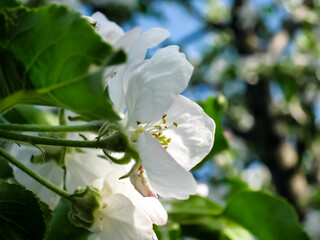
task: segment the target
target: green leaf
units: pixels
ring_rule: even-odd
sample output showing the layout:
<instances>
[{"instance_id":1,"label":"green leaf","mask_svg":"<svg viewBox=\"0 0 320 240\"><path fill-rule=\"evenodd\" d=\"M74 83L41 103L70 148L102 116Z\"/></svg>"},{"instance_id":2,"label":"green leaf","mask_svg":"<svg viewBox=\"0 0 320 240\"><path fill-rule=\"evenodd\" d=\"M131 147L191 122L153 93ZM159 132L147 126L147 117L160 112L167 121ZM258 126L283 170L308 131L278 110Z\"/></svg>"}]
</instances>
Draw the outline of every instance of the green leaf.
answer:
<instances>
[{"instance_id":1,"label":"green leaf","mask_svg":"<svg viewBox=\"0 0 320 240\"><path fill-rule=\"evenodd\" d=\"M39 205L41 210L44 221L46 225L46 229L50 228L49 227L49 224L52 218L52 211L46 203L42 201L38 198Z\"/></svg>"},{"instance_id":2,"label":"green leaf","mask_svg":"<svg viewBox=\"0 0 320 240\"><path fill-rule=\"evenodd\" d=\"M39 105L51 105L69 109L92 118L102 118L110 120L120 119L113 110L111 100L104 94L102 73L105 67L112 64L123 62L125 58L123 51L116 52L109 44L105 43L92 27L80 14L62 6L53 5L34 9L21 8L7 9L0 13L0 30L1 34L0 43L0 113L18 103L23 103Z\"/></svg>"},{"instance_id":3,"label":"green leaf","mask_svg":"<svg viewBox=\"0 0 320 240\"><path fill-rule=\"evenodd\" d=\"M186 200L180 201L176 201L176 200L164 202L166 207L171 210L168 211L169 219L176 222L180 224L183 234L189 236L196 237L200 239L223 239L225 228L231 236L232 229L227 228L228 225L231 225L231 221L221 218L220 216L224 209L207 198L195 195ZM245 233L246 231L244 228L243 230ZM234 225L231 226L235 229ZM236 230L239 232L241 230Z\"/></svg>"},{"instance_id":4,"label":"green leaf","mask_svg":"<svg viewBox=\"0 0 320 240\"><path fill-rule=\"evenodd\" d=\"M224 224L222 229L223 237L232 240L253 240L253 237L251 233L247 231L244 227L237 223L229 219L225 218L224 220Z\"/></svg>"},{"instance_id":5,"label":"green leaf","mask_svg":"<svg viewBox=\"0 0 320 240\"><path fill-rule=\"evenodd\" d=\"M33 193L20 186L21 185L9 184L0 180L0 239L39 239L43 239L45 233L46 227L42 212L40 208L38 200Z\"/></svg>"},{"instance_id":6,"label":"green leaf","mask_svg":"<svg viewBox=\"0 0 320 240\"><path fill-rule=\"evenodd\" d=\"M241 225L247 229L258 238L262 240L288 239L293 240L308 240L309 238L305 232L303 231L301 226L298 222L297 216L293 208L286 202L282 199L260 192L245 191L234 195L228 200L226 208L223 214L223 216Z\"/></svg>"},{"instance_id":7,"label":"green leaf","mask_svg":"<svg viewBox=\"0 0 320 240\"><path fill-rule=\"evenodd\" d=\"M49 125L57 125L59 124L59 120L57 115L53 113L46 110L37 108L29 105L16 105L16 106L12 108L3 114L3 116L5 120L11 123L22 124L30 124Z\"/></svg>"},{"instance_id":8,"label":"green leaf","mask_svg":"<svg viewBox=\"0 0 320 240\"><path fill-rule=\"evenodd\" d=\"M191 195L188 200L178 201L172 200L174 201L164 201L165 206L166 205L170 205L170 216L174 217L174 219L184 218L184 216L194 216L192 217L201 216L216 216L220 214L223 210L223 208L206 198L196 195Z\"/></svg>"},{"instance_id":9,"label":"green leaf","mask_svg":"<svg viewBox=\"0 0 320 240\"><path fill-rule=\"evenodd\" d=\"M201 106L208 116L212 118L215 122L216 126L214 143L213 147L206 157L197 165L192 169L195 170L199 168L208 160L209 160L215 155L228 148L229 146L228 142L223 132L222 121L223 114L227 107L227 101L225 97L221 95L220 94L217 98L211 97L210 97L205 101L200 101L197 103Z\"/></svg>"},{"instance_id":10,"label":"green leaf","mask_svg":"<svg viewBox=\"0 0 320 240\"><path fill-rule=\"evenodd\" d=\"M71 205L67 200L61 199L59 203L53 212L53 216L47 233L44 239L47 240L67 239L78 240L86 240L88 237L90 233L87 229L73 225L70 221L68 216L71 209Z\"/></svg>"},{"instance_id":11,"label":"green leaf","mask_svg":"<svg viewBox=\"0 0 320 240\"><path fill-rule=\"evenodd\" d=\"M0 158L0 179L5 179L12 178L13 176L13 172L11 167L9 166L8 161L7 161L1 157Z\"/></svg>"},{"instance_id":12,"label":"green leaf","mask_svg":"<svg viewBox=\"0 0 320 240\"><path fill-rule=\"evenodd\" d=\"M252 240L254 236L262 240L288 239L293 240L309 240L309 238L302 228L298 221L297 215L292 207L282 199L262 192L255 192L246 190L235 194L230 197L224 210L219 206L210 200L206 198L198 196L190 196L189 200L179 201L170 201L164 202L167 206L169 216L169 220L180 224L183 234L201 239Z\"/></svg>"},{"instance_id":13,"label":"green leaf","mask_svg":"<svg viewBox=\"0 0 320 240\"><path fill-rule=\"evenodd\" d=\"M1 0L0 3L0 11L6 8L12 8L21 6L21 3L15 0Z\"/></svg>"}]
</instances>

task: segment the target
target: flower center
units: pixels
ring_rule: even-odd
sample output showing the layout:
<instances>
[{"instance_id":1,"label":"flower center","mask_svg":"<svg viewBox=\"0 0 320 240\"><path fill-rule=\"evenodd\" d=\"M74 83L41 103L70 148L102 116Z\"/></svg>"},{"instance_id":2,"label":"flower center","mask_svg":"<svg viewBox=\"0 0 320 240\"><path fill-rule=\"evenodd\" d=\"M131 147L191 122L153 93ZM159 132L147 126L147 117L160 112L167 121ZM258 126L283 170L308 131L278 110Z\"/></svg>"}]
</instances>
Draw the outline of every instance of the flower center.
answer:
<instances>
[{"instance_id":1,"label":"flower center","mask_svg":"<svg viewBox=\"0 0 320 240\"><path fill-rule=\"evenodd\" d=\"M168 148L168 144L170 143L172 139L165 136L164 132L169 129L173 127L178 127L178 123L174 122L170 125L171 124L167 124L167 114L164 114L160 120L152 123L144 124L143 124L139 121L137 121L137 126L138 126L134 132L134 136L131 140L136 141L138 137L138 135L144 131L146 131L157 139L166 150Z\"/></svg>"}]
</instances>

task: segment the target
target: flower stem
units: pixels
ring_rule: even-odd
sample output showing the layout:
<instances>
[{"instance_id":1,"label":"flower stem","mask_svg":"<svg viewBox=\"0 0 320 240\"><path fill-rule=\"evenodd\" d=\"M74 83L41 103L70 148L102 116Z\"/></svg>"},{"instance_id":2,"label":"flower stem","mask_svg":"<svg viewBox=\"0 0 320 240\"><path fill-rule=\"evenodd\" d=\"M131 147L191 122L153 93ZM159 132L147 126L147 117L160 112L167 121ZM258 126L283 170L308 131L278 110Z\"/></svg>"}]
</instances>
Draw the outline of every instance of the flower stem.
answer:
<instances>
[{"instance_id":1,"label":"flower stem","mask_svg":"<svg viewBox=\"0 0 320 240\"><path fill-rule=\"evenodd\" d=\"M9 162L14 165L18 168L43 185L60 196L66 199L70 200L70 197L71 195L65 191L60 189L37 174L23 164L5 151L3 150L5 149L0 148L0 156L1 156Z\"/></svg>"},{"instance_id":2,"label":"flower stem","mask_svg":"<svg viewBox=\"0 0 320 240\"><path fill-rule=\"evenodd\" d=\"M16 124L0 123L0 129L3 130L14 131L35 132L81 132L94 131L98 131L103 124L103 122L99 121L95 121L90 123L82 125L75 125L71 126L61 125L57 126L45 125L32 125Z\"/></svg>"},{"instance_id":3,"label":"flower stem","mask_svg":"<svg viewBox=\"0 0 320 240\"><path fill-rule=\"evenodd\" d=\"M123 136L119 134L115 134L97 141L98 140L72 140L58 139L46 137L33 136L20 134L18 133L8 131L0 130L0 138L2 138L19 142L23 142L28 143L33 145L37 144L42 145L63 146L67 147L90 148L102 148L106 150L118 152L126 152L127 144Z\"/></svg>"}]
</instances>

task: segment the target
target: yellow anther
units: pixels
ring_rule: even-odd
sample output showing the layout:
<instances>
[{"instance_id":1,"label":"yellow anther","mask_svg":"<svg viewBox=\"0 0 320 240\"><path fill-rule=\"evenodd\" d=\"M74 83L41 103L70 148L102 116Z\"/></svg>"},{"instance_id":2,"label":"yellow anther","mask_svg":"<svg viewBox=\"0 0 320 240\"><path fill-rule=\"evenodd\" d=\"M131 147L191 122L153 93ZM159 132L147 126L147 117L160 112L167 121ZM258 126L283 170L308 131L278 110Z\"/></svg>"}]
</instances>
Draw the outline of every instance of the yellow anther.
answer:
<instances>
[{"instance_id":1,"label":"yellow anther","mask_svg":"<svg viewBox=\"0 0 320 240\"><path fill-rule=\"evenodd\" d=\"M162 119L166 118L167 116L167 114L164 114L162 117Z\"/></svg>"},{"instance_id":2,"label":"yellow anther","mask_svg":"<svg viewBox=\"0 0 320 240\"><path fill-rule=\"evenodd\" d=\"M165 146L164 149L167 150L168 146Z\"/></svg>"},{"instance_id":3,"label":"yellow anther","mask_svg":"<svg viewBox=\"0 0 320 240\"><path fill-rule=\"evenodd\" d=\"M170 143L172 139L170 137L169 139L168 137L167 142Z\"/></svg>"},{"instance_id":4,"label":"yellow anther","mask_svg":"<svg viewBox=\"0 0 320 240\"><path fill-rule=\"evenodd\" d=\"M159 130L163 129L162 128L161 126L157 125L154 127Z\"/></svg>"},{"instance_id":5,"label":"yellow anther","mask_svg":"<svg viewBox=\"0 0 320 240\"><path fill-rule=\"evenodd\" d=\"M157 134L153 133L152 135L155 137L157 137Z\"/></svg>"},{"instance_id":6,"label":"yellow anther","mask_svg":"<svg viewBox=\"0 0 320 240\"><path fill-rule=\"evenodd\" d=\"M158 136L158 137L162 135L162 132L159 132L157 136Z\"/></svg>"},{"instance_id":7,"label":"yellow anther","mask_svg":"<svg viewBox=\"0 0 320 240\"><path fill-rule=\"evenodd\" d=\"M164 118L162 118L163 125L164 124L166 123L166 119Z\"/></svg>"},{"instance_id":8,"label":"yellow anther","mask_svg":"<svg viewBox=\"0 0 320 240\"><path fill-rule=\"evenodd\" d=\"M166 129L169 127L167 126L163 127Z\"/></svg>"},{"instance_id":9,"label":"yellow anther","mask_svg":"<svg viewBox=\"0 0 320 240\"><path fill-rule=\"evenodd\" d=\"M104 209L108 207L109 206L105 203L102 204L102 209Z\"/></svg>"},{"instance_id":10,"label":"yellow anther","mask_svg":"<svg viewBox=\"0 0 320 240\"><path fill-rule=\"evenodd\" d=\"M173 125L176 127L178 127L178 124L175 122L173 122Z\"/></svg>"},{"instance_id":11,"label":"yellow anther","mask_svg":"<svg viewBox=\"0 0 320 240\"><path fill-rule=\"evenodd\" d=\"M138 126L139 125L142 123L139 121L136 122Z\"/></svg>"}]
</instances>

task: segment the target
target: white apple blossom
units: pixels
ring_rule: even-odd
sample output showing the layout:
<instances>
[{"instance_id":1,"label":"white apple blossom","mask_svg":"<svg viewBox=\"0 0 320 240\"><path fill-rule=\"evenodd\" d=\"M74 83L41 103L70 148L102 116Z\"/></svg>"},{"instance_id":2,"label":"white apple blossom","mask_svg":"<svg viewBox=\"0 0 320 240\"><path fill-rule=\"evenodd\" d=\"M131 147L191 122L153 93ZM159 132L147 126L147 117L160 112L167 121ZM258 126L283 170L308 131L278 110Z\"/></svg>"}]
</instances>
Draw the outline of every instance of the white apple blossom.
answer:
<instances>
[{"instance_id":1,"label":"white apple blossom","mask_svg":"<svg viewBox=\"0 0 320 240\"><path fill-rule=\"evenodd\" d=\"M128 55L128 61L120 67L112 69L111 79L107 78L110 96L116 109L123 117L122 124L127 132L133 146L140 154L141 164L131 177L131 181L143 196L154 196L158 194L163 197L172 197L183 199L196 192L196 183L189 170L202 160L212 148L214 137L215 125L213 120L207 116L201 108L195 103L180 95L187 85L193 71L193 67L186 59L184 54L180 53L178 46L171 46L158 50L150 60L144 60L147 48L155 46L170 35L167 31L162 29L152 29L139 35L136 28L121 36L118 41L113 42L114 46L118 48L124 47ZM110 22L100 14L98 19L95 14L91 16L97 20L98 32L102 33L103 26L111 26ZM111 28L103 32L114 32L115 30ZM116 32L120 32L119 25Z\"/></svg>"},{"instance_id":2,"label":"white apple blossom","mask_svg":"<svg viewBox=\"0 0 320 240\"><path fill-rule=\"evenodd\" d=\"M153 231L152 224L163 225L167 222L167 213L161 204L158 199L143 196L135 190L129 179L118 180L126 171L124 167L119 165L113 164L97 155L103 155L102 150L92 149L86 149L76 150L74 149L66 154L65 161L66 172L65 181L65 186L69 193L74 193L76 189L85 187L90 184L99 189L103 198L101 205L96 217L96 224L91 230L95 232L95 239L156 239L155 235ZM63 182L64 176L63 169L59 166L52 159L41 164L35 164L30 161L31 155L36 156L41 160L41 153L36 147L30 146L22 146L14 145L11 150L15 157L31 169L50 182L61 188L63 187ZM59 197L48 189L20 170L14 167L14 173L17 180L39 196L45 202L47 202L53 210L58 202ZM89 139L96 136L92 134L85 134ZM74 134L69 134L74 138Z\"/></svg>"},{"instance_id":3,"label":"white apple blossom","mask_svg":"<svg viewBox=\"0 0 320 240\"><path fill-rule=\"evenodd\" d=\"M192 174L188 171L203 159L212 148L215 126L213 120L206 115L200 106L179 94L185 89L190 78L193 68L176 46L170 46L157 51L153 57L133 72L128 78L125 98L127 110L125 121L125 127L129 133L132 142L138 150L143 165L132 178L134 183L139 183L139 177L147 184L138 185L137 189L144 195L148 194L153 191L163 197L172 197L183 199L196 192L196 184ZM146 175L140 174L142 168Z\"/></svg>"},{"instance_id":4,"label":"white apple blossom","mask_svg":"<svg viewBox=\"0 0 320 240\"><path fill-rule=\"evenodd\" d=\"M100 209L96 212L96 221L91 230L96 233L89 239L117 239L121 240L138 239L144 240L157 239L152 229L152 223L159 225L165 224L167 220L167 214L166 212L158 200L154 198L141 196L134 188L128 179L118 180L125 172L124 167L115 165L114 167L109 169L108 173L105 178L101 186L101 178L95 183L93 183L100 191L102 198Z\"/></svg>"},{"instance_id":5,"label":"white apple blossom","mask_svg":"<svg viewBox=\"0 0 320 240\"><path fill-rule=\"evenodd\" d=\"M126 33L116 23L109 21L101 12L97 12L92 15L92 17L96 22L96 30L106 42L110 43L117 49L123 49L127 55L127 60L123 64L107 68L105 74L107 75L105 84L108 84L110 97L114 105L114 109L121 114L125 107L123 82L128 74L142 63L146 55L148 49L156 46L164 40L169 37L170 34L168 30L160 28L153 28L143 33L141 27L137 27Z\"/></svg>"}]
</instances>

